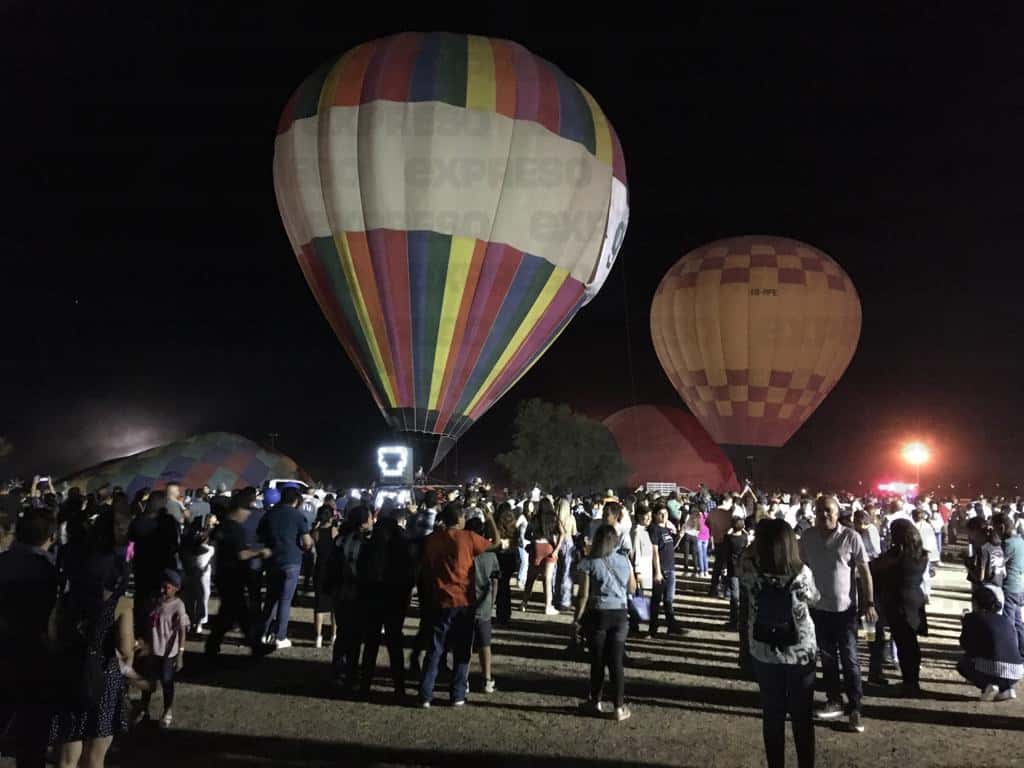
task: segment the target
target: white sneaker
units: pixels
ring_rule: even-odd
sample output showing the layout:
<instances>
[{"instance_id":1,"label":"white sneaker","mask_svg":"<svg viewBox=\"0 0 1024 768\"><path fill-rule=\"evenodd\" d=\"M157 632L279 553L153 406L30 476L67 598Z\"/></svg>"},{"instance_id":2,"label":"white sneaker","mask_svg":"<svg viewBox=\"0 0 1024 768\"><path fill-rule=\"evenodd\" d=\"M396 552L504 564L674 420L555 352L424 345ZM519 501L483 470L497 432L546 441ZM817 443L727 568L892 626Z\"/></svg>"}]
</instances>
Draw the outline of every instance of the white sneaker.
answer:
<instances>
[{"instance_id":1,"label":"white sneaker","mask_svg":"<svg viewBox=\"0 0 1024 768\"><path fill-rule=\"evenodd\" d=\"M287 649L292 647L292 642L287 638L279 640L275 640L275 649L280 650Z\"/></svg>"},{"instance_id":2,"label":"white sneaker","mask_svg":"<svg viewBox=\"0 0 1024 768\"><path fill-rule=\"evenodd\" d=\"M994 701L1002 701L1015 700L1017 697L1015 690L1011 688L1004 691L1000 691L995 697Z\"/></svg>"},{"instance_id":3,"label":"white sneaker","mask_svg":"<svg viewBox=\"0 0 1024 768\"><path fill-rule=\"evenodd\" d=\"M990 684L980 693L980 700L984 702L990 702L994 701L999 693L998 687Z\"/></svg>"},{"instance_id":4,"label":"white sneaker","mask_svg":"<svg viewBox=\"0 0 1024 768\"><path fill-rule=\"evenodd\" d=\"M489 694L495 692L496 688L495 680L491 679L485 681L484 686L484 692Z\"/></svg>"},{"instance_id":5,"label":"white sneaker","mask_svg":"<svg viewBox=\"0 0 1024 768\"><path fill-rule=\"evenodd\" d=\"M550 606L545 609L545 614L549 616L555 616L560 615L560 611L553 607L554 606Z\"/></svg>"},{"instance_id":6,"label":"white sneaker","mask_svg":"<svg viewBox=\"0 0 1024 768\"><path fill-rule=\"evenodd\" d=\"M323 640L322 636L318 636L315 642L315 646L318 650L319 649L323 647Z\"/></svg>"},{"instance_id":7,"label":"white sneaker","mask_svg":"<svg viewBox=\"0 0 1024 768\"><path fill-rule=\"evenodd\" d=\"M173 722L173 715L171 710L167 710L163 715L160 723L161 727L166 728L171 726Z\"/></svg>"}]
</instances>

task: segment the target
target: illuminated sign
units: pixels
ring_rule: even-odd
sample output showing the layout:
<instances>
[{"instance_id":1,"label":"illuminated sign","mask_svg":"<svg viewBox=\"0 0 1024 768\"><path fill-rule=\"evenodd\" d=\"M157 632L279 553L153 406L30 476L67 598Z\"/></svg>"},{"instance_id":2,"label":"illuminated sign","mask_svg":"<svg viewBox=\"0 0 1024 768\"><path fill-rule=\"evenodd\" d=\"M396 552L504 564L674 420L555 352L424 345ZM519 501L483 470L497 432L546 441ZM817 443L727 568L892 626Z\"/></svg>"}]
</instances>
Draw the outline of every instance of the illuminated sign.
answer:
<instances>
[{"instance_id":1,"label":"illuminated sign","mask_svg":"<svg viewBox=\"0 0 1024 768\"><path fill-rule=\"evenodd\" d=\"M382 480L412 484L412 464L410 450L407 446L399 445L377 447L377 464L380 470L380 476Z\"/></svg>"}]
</instances>

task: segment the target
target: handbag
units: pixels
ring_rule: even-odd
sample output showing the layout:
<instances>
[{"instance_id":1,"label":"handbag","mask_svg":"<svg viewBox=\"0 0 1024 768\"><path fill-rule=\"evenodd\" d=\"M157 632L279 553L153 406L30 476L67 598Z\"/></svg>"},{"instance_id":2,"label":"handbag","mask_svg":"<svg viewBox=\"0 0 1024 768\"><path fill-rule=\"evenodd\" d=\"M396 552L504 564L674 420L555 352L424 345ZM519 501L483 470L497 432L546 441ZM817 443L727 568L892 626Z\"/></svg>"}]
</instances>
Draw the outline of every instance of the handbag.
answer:
<instances>
[{"instance_id":1,"label":"handbag","mask_svg":"<svg viewBox=\"0 0 1024 768\"><path fill-rule=\"evenodd\" d=\"M651 598L643 594L642 590L639 587L636 592L630 599L634 612L640 621L649 622L651 618Z\"/></svg>"}]
</instances>

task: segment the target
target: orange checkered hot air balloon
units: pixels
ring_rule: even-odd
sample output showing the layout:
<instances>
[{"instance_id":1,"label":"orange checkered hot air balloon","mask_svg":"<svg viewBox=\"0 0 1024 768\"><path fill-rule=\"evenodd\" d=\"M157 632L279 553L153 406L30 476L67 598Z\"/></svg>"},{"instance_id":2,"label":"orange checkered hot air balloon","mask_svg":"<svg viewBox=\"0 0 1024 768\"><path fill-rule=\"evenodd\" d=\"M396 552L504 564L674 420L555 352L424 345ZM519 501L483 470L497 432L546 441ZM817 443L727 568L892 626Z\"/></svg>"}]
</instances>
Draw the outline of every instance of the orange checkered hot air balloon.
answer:
<instances>
[{"instance_id":1,"label":"orange checkered hot air balloon","mask_svg":"<svg viewBox=\"0 0 1024 768\"><path fill-rule=\"evenodd\" d=\"M756 235L718 240L686 253L663 277L650 309L652 340L661 365L685 403L719 444L782 447L831 391L852 360L861 332L861 304L851 279L833 259L813 246L783 237Z\"/></svg>"}]
</instances>

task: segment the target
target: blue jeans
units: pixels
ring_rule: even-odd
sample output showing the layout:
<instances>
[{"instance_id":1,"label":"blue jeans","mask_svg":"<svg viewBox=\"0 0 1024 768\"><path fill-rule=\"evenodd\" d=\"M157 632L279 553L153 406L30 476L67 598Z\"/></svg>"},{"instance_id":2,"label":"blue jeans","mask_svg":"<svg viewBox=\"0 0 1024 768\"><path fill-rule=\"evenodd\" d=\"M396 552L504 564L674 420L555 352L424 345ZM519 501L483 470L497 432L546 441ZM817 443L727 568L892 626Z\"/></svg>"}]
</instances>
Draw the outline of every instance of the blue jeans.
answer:
<instances>
[{"instance_id":1,"label":"blue jeans","mask_svg":"<svg viewBox=\"0 0 1024 768\"><path fill-rule=\"evenodd\" d=\"M1002 692L1011 689L1017 682L1006 678L1001 678L979 672L973 668L973 659L965 654L959 660L956 667L957 671L969 682L976 686L979 690L983 690L990 685L994 685Z\"/></svg>"},{"instance_id":2,"label":"blue jeans","mask_svg":"<svg viewBox=\"0 0 1024 768\"><path fill-rule=\"evenodd\" d=\"M664 610L669 631L675 631L677 624L674 613L675 579L675 571L673 566L668 572L662 574L663 578L661 582L654 584L651 605L651 619L649 623L651 635L656 634L659 624L659 613Z\"/></svg>"},{"instance_id":3,"label":"blue jeans","mask_svg":"<svg viewBox=\"0 0 1024 768\"><path fill-rule=\"evenodd\" d=\"M705 576L708 572L708 540L698 540L697 544L698 548L698 573Z\"/></svg>"},{"instance_id":4,"label":"blue jeans","mask_svg":"<svg viewBox=\"0 0 1024 768\"><path fill-rule=\"evenodd\" d=\"M728 578L728 594L730 602L729 623L738 625L739 621L741 590L740 579L736 576L730 575Z\"/></svg>"},{"instance_id":5,"label":"blue jeans","mask_svg":"<svg viewBox=\"0 0 1024 768\"><path fill-rule=\"evenodd\" d=\"M421 701L431 701L441 660L446 652L446 646L453 653L454 663L451 691L451 702L464 701L467 693L475 614L475 605L457 608L440 608L437 613L431 636L431 646L425 662L419 695Z\"/></svg>"},{"instance_id":6,"label":"blue jeans","mask_svg":"<svg viewBox=\"0 0 1024 768\"><path fill-rule=\"evenodd\" d=\"M572 584L571 567L575 556L574 545L571 540L566 540L560 547L556 573L552 591L553 593L552 599L554 606L560 609L565 609L572 606Z\"/></svg>"},{"instance_id":7,"label":"blue jeans","mask_svg":"<svg viewBox=\"0 0 1024 768\"><path fill-rule=\"evenodd\" d=\"M838 703L842 701L842 691L839 675L839 664L842 664L843 678L848 699L847 705L849 711L860 711L863 692L857 647L857 613L852 607L845 612L834 612L811 609L810 613L815 626L822 666L822 673L828 701Z\"/></svg>"},{"instance_id":8,"label":"blue jeans","mask_svg":"<svg viewBox=\"0 0 1024 768\"><path fill-rule=\"evenodd\" d=\"M940 531L935 533L936 545L937 550L940 561L942 556L944 540L944 533Z\"/></svg>"},{"instance_id":9,"label":"blue jeans","mask_svg":"<svg viewBox=\"0 0 1024 768\"><path fill-rule=\"evenodd\" d=\"M519 589L523 589L525 584L528 573L529 561L527 550L523 545L518 548L519 555L518 570L517 577Z\"/></svg>"},{"instance_id":10,"label":"blue jeans","mask_svg":"<svg viewBox=\"0 0 1024 768\"><path fill-rule=\"evenodd\" d=\"M1022 655L1024 655L1024 618L1022 618L1022 606L1024 606L1024 592L1013 593L1009 592L1004 592L1004 614L1013 618L1013 621L1019 649Z\"/></svg>"},{"instance_id":11,"label":"blue jeans","mask_svg":"<svg viewBox=\"0 0 1024 768\"><path fill-rule=\"evenodd\" d=\"M264 612L264 635L269 634L274 631L276 639L283 640L287 637L287 633L291 607L298 582L301 565L287 565L277 568L273 568L269 573L267 602Z\"/></svg>"}]
</instances>

